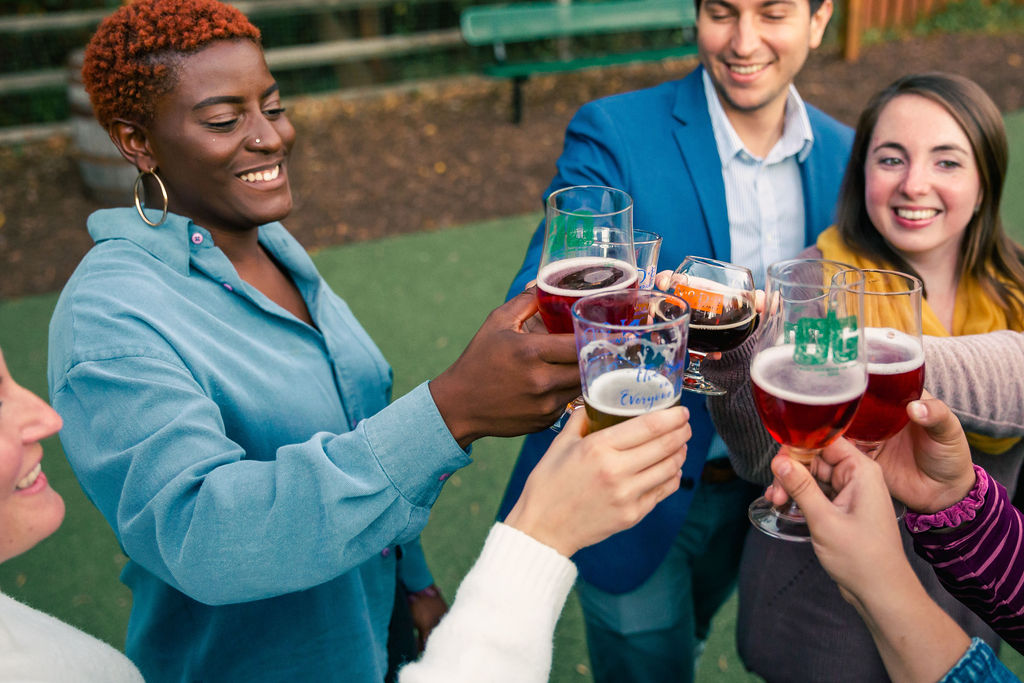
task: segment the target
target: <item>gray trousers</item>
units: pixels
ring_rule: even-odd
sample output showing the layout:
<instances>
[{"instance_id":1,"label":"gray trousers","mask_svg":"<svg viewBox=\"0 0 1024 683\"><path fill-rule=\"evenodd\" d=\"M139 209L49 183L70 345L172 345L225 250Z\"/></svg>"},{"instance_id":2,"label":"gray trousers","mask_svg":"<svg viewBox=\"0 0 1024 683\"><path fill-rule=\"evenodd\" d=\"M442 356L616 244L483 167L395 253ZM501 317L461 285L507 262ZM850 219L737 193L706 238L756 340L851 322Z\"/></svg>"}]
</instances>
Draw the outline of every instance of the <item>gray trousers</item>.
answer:
<instances>
[{"instance_id":1,"label":"gray trousers","mask_svg":"<svg viewBox=\"0 0 1024 683\"><path fill-rule=\"evenodd\" d=\"M740 568L737 637L738 652L746 667L770 683L874 683L890 681L869 632L855 609L842 598L836 585L817 561L810 543L797 543L778 540L752 529L746 541ZM997 652L1001 640L981 619L951 596L941 587L930 565L915 554L908 532L903 527L902 534L907 555L928 593L970 635L982 638Z\"/></svg>"}]
</instances>

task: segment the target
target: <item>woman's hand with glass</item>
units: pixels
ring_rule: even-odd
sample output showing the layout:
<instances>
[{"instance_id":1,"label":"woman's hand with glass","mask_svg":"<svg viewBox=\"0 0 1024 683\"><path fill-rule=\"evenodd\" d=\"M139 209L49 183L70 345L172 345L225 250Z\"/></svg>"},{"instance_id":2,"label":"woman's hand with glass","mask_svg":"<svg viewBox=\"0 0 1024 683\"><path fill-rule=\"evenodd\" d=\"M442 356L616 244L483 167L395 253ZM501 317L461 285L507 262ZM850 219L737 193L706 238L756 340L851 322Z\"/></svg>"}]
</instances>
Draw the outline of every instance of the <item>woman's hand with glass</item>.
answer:
<instances>
[{"instance_id":1,"label":"woman's hand with glass","mask_svg":"<svg viewBox=\"0 0 1024 683\"><path fill-rule=\"evenodd\" d=\"M771 264L768 269L764 323L757 338L750 370L752 391L757 411L765 427L776 442L789 447L789 455L808 466L816 454L838 437L851 422L867 384L867 367L863 329L860 323L863 309L863 278L849 277L837 283L833 278L840 272L850 270L845 264L819 259L795 259ZM763 496L751 504L748 515L756 528L776 538L798 541L810 541L809 530L796 503L779 506Z\"/></svg>"},{"instance_id":2,"label":"woman's hand with glass","mask_svg":"<svg viewBox=\"0 0 1024 683\"><path fill-rule=\"evenodd\" d=\"M875 457L892 496L906 503L910 510L923 514L931 514L947 508L962 500L974 486L976 477L969 447L961 424L946 404L925 392L923 397L908 404L905 410L908 422L900 432L885 442ZM824 457L815 460L810 468L817 479L829 481L834 475L832 471L833 461L837 456L829 456L831 450L839 447L831 446L823 450ZM786 503L787 495L780 481L776 480L766 491L765 496L776 504Z\"/></svg>"},{"instance_id":3,"label":"woman's hand with glass","mask_svg":"<svg viewBox=\"0 0 1024 683\"><path fill-rule=\"evenodd\" d=\"M830 500L819 488L816 480L804 466L788 457L785 446L771 463L781 489L797 501L810 526L814 551L822 566L838 585L843 598L853 605L864 621L892 680L909 681L940 680L959 662L972 640L928 595L907 559L886 486L878 465L845 439L840 439L824 449L814 462L825 466L817 471L818 478L826 477L837 494Z\"/></svg>"},{"instance_id":4,"label":"woman's hand with glass","mask_svg":"<svg viewBox=\"0 0 1024 683\"><path fill-rule=\"evenodd\" d=\"M669 409L652 412L592 434L584 411L576 411L530 475L520 497L505 521L569 557L580 549L636 524L659 502L677 490L691 432L686 407L678 406Z\"/></svg>"},{"instance_id":5,"label":"woman's hand with glass","mask_svg":"<svg viewBox=\"0 0 1024 683\"><path fill-rule=\"evenodd\" d=\"M946 404L925 392L922 399L911 402L905 410L910 421L898 434L884 443L876 456L892 495L914 512L931 514L950 507L964 498L974 485L976 477L968 443L960 422Z\"/></svg>"}]
</instances>

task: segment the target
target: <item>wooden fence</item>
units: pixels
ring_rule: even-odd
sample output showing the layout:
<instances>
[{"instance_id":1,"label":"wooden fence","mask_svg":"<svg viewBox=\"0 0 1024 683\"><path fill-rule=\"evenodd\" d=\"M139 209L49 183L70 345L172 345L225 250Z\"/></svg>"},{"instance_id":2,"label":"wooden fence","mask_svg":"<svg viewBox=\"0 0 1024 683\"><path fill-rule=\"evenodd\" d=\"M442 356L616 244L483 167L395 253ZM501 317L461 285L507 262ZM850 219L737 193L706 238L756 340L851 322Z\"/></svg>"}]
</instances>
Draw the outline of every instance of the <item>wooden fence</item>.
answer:
<instances>
[{"instance_id":1,"label":"wooden fence","mask_svg":"<svg viewBox=\"0 0 1024 683\"><path fill-rule=\"evenodd\" d=\"M845 26L842 50L844 58L849 61L855 61L859 56L861 48L861 40L865 32L872 29L908 29L923 18L928 17L941 11L952 0L845 0Z\"/></svg>"}]
</instances>

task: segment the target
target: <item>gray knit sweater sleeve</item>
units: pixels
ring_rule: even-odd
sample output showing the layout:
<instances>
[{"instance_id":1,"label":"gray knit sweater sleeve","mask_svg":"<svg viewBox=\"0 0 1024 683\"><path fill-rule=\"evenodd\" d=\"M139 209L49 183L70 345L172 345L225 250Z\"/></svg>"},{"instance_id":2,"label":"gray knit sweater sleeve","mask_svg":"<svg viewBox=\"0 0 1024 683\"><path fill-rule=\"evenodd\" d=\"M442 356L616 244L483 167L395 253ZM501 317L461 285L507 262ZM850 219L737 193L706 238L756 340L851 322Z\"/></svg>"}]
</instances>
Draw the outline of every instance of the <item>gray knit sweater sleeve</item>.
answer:
<instances>
[{"instance_id":1,"label":"gray knit sweater sleeve","mask_svg":"<svg viewBox=\"0 0 1024 683\"><path fill-rule=\"evenodd\" d=\"M925 361L925 386L928 391L948 404L960 420L966 430L997 438L1024 436L1024 333L1009 331L997 331L984 334L953 337L924 337Z\"/></svg>"},{"instance_id":2,"label":"gray knit sweater sleeve","mask_svg":"<svg viewBox=\"0 0 1024 683\"><path fill-rule=\"evenodd\" d=\"M702 370L708 379L726 389L728 393L719 397L708 397L708 408L716 429L728 448L731 465L742 479L766 486L772 479L770 464L779 447L764 427L757 412L749 379L749 370L755 341L758 336L756 331L741 347L724 354L720 361L704 361Z\"/></svg>"}]
</instances>

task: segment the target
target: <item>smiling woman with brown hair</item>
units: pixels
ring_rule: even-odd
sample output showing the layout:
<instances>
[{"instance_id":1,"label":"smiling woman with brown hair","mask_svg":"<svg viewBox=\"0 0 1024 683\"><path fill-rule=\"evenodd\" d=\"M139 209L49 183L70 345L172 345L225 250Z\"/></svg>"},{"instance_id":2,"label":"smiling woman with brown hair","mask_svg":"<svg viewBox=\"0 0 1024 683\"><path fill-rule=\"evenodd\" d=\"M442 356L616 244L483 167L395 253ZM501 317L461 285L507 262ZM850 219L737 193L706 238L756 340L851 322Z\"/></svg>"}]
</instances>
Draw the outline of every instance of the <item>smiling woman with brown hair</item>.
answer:
<instances>
[{"instance_id":1,"label":"smiling woman with brown hair","mask_svg":"<svg viewBox=\"0 0 1024 683\"><path fill-rule=\"evenodd\" d=\"M468 446L483 435L517 435L547 427L580 388L572 335L529 335L522 324L536 312L530 293L495 310L452 367L392 403L390 367L345 304L324 282L306 252L279 222L292 208L289 168L295 134L263 55L257 30L238 10L215 0L138 0L117 10L101 25L86 51L83 79L101 121L124 157L139 170L134 207L95 212L87 222L95 244L65 287L50 324L49 379L52 401L66 421L61 440L81 485L109 522L130 560L121 577L134 593L126 650L149 680L308 680L383 681L387 669L386 646L398 578L418 598L411 603L413 621L424 636L445 612L417 540L446 477L470 462ZM323 192L345 179L325 177Z\"/></svg>"}]
</instances>

